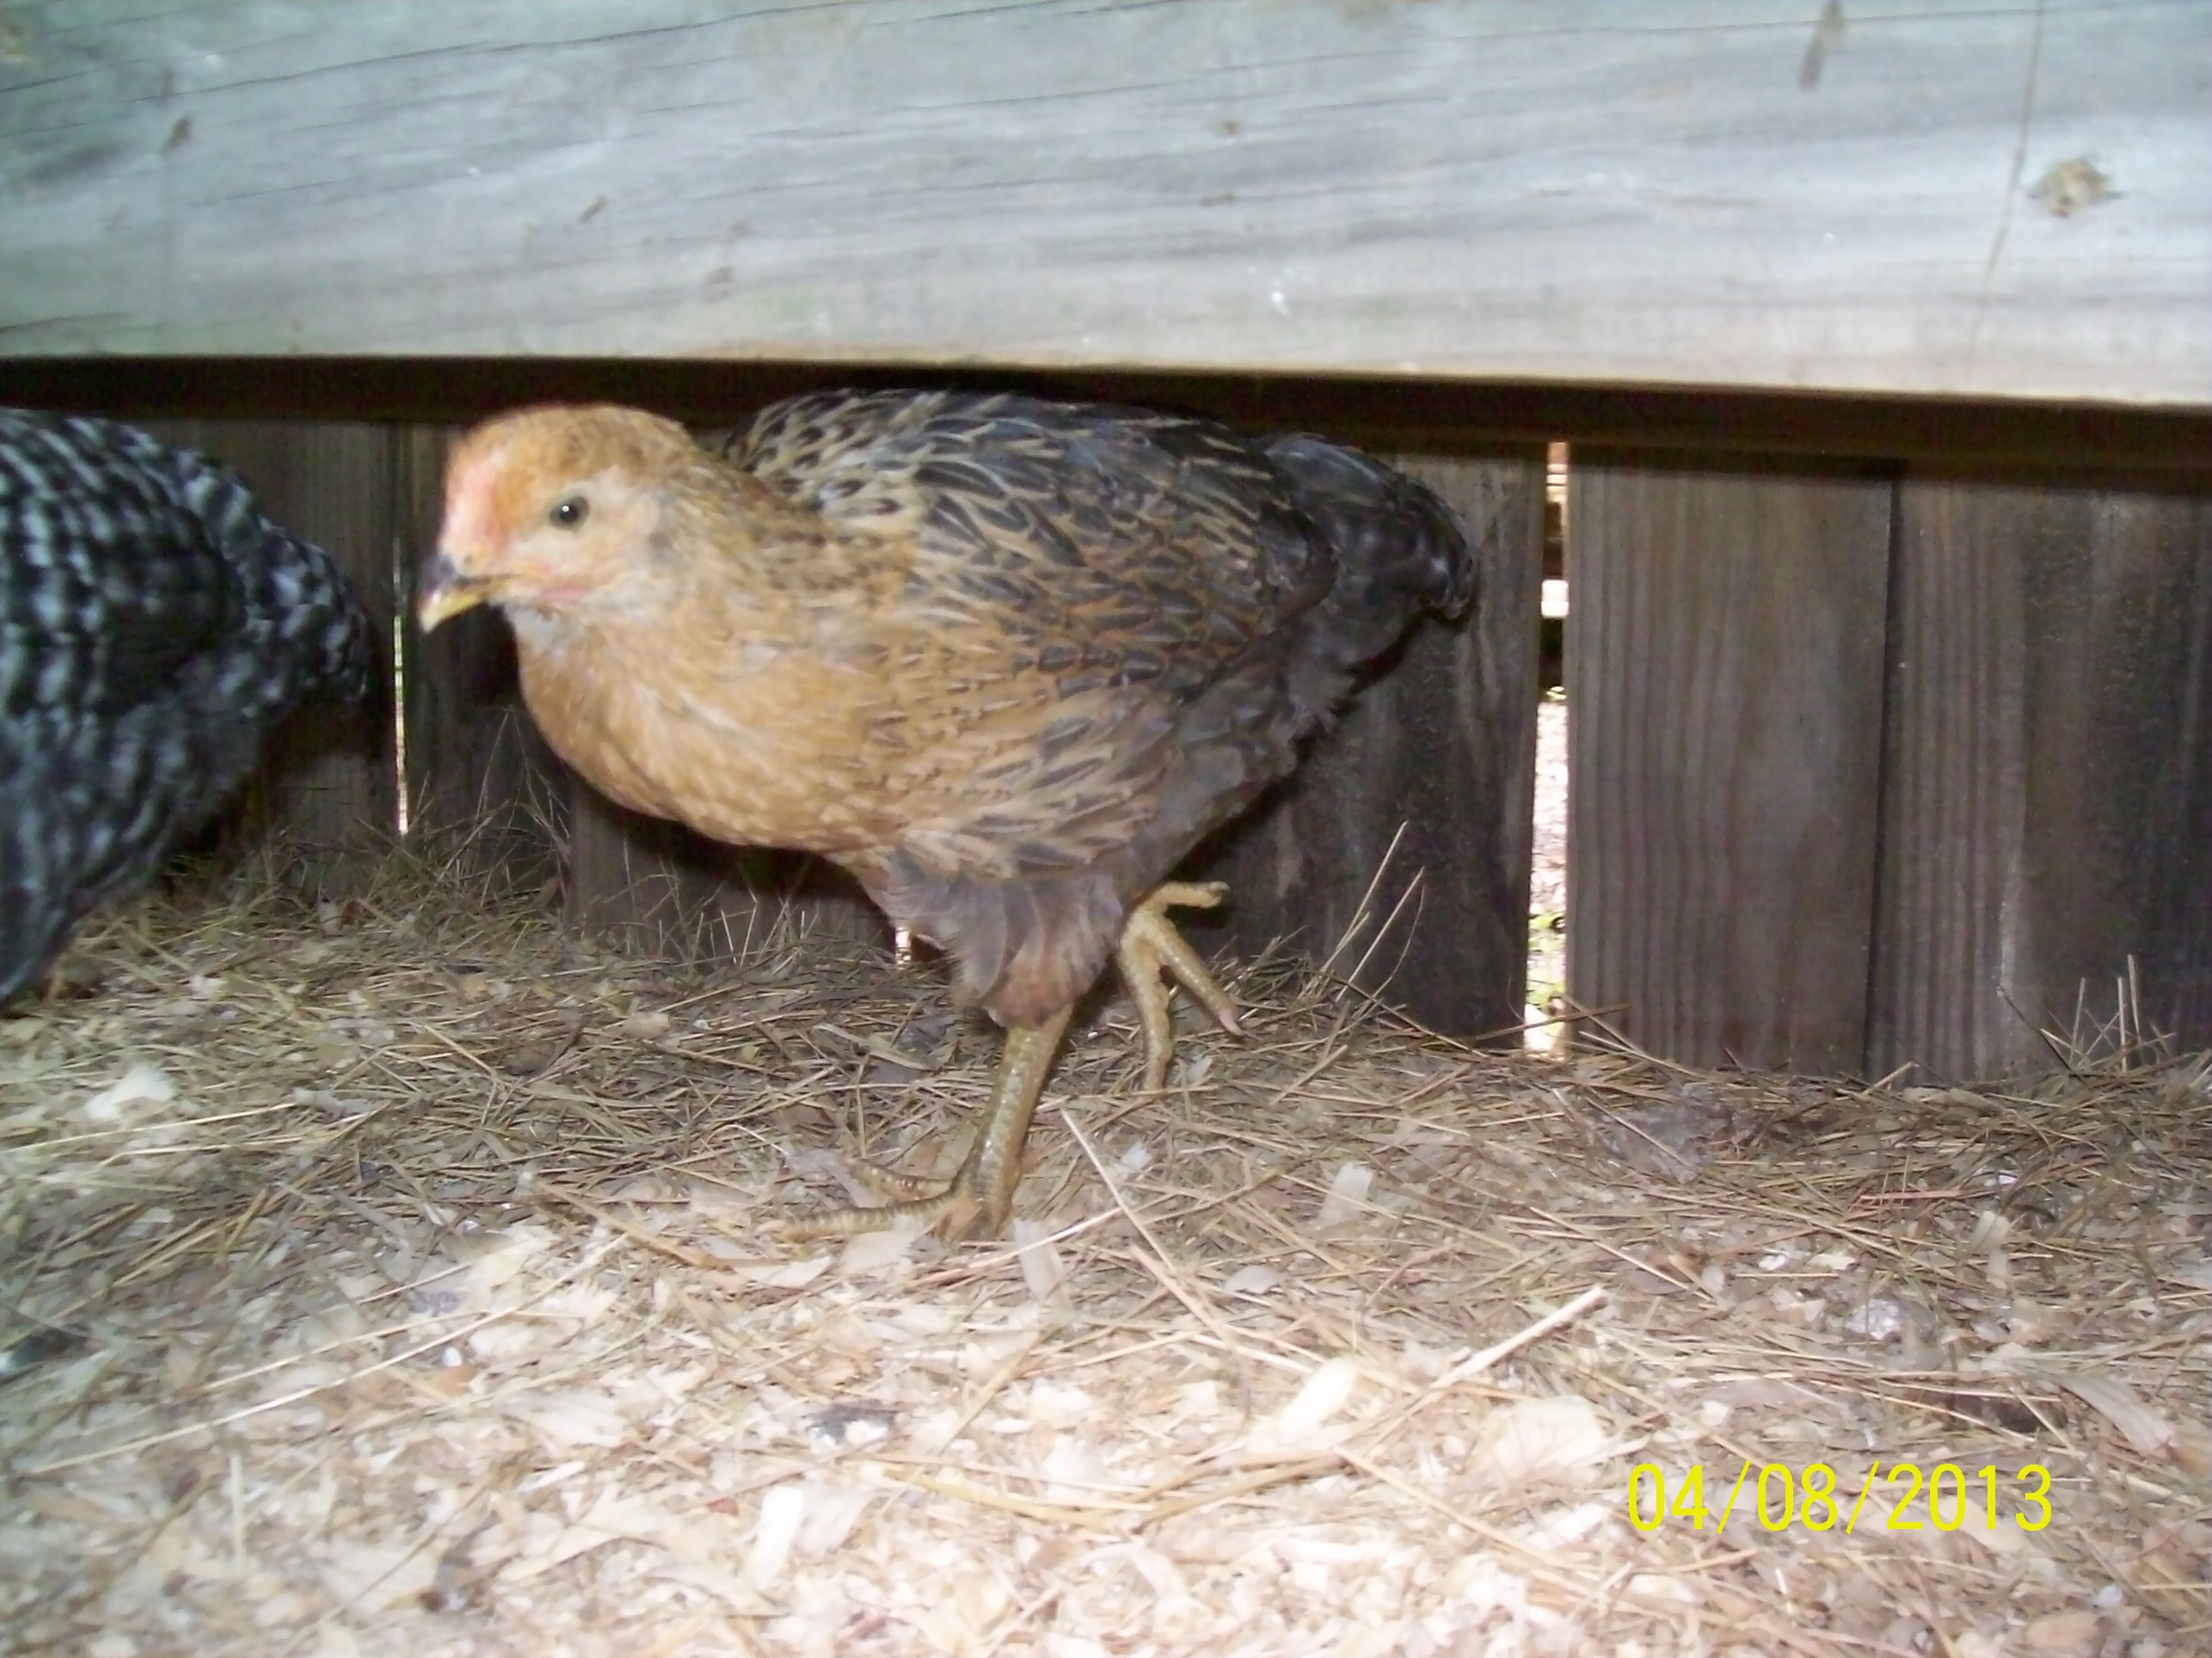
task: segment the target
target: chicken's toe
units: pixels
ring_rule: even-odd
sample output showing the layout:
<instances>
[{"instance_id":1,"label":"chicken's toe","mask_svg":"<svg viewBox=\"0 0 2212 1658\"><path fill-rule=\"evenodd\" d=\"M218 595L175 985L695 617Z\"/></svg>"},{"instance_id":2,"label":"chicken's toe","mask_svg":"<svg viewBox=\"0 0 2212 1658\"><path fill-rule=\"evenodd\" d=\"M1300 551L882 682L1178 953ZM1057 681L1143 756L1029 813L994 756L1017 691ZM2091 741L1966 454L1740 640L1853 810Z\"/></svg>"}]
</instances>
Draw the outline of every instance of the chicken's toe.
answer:
<instances>
[{"instance_id":1,"label":"chicken's toe","mask_svg":"<svg viewBox=\"0 0 2212 1658\"><path fill-rule=\"evenodd\" d=\"M1136 1005L1146 1050L1144 1086L1150 1090L1164 1086L1174 1044L1164 971L1192 994L1225 1030L1234 1036L1243 1034L1234 1004L1214 979L1209 968L1164 913L1171 906L1214 907L1227 894L1225 884L1170 882L1161 885L1130 913L1117 949L1117 961Z\"/></svg>"},{"instance_id":2,"label":"chicken's toe","mask_svg":"<svg viewBox=\"0 0 2212 1658\"><path fill-rule=\"evenodd\" d=\"M1070 1014L1064 1009L1040 1026L1010 1029L1000 1068L974 1145L952 1180L938 1191L876 1207L839 1207L817 1211L783 1220L777 1228L785 1237L804 1239L886 1230L910 1221L934 1227L949 1240L997 1236L1005 1230L1021 1174L1021 1154L1031 1118ZM872 1171L888 1184L897 1181L917 1191L925 1184Z\"/></svg>"}]
</instances>

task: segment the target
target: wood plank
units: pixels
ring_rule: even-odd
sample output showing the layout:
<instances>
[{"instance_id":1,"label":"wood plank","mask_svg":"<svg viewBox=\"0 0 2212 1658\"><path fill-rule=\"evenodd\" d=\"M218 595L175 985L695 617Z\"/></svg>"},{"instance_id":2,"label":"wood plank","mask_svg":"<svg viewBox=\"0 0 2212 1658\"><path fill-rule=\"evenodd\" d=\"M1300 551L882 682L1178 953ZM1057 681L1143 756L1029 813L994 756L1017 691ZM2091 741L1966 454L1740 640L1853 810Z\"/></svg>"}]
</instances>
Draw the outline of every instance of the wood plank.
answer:
<instances>
[{"instance_id":1,"label":"wood plank","mask_svg":"<svg viewBox=\"0 0 2212 1658\"><path fill-rule=\"evenodd\" d=\"M716 426L784 396L827 387L954 384L1051 396L1189 409L1253 429L1323 431L1381 453L1452 453L1501 443L1539 441L1742 452L2192 470L2212 449L2212 411L1876 396L1842 397L1724 389L1667 391L1648 387L1515 384L1342 374L1212 374L1089 369L1049 372L1005 366L927 372L880 364L544 358L396 358L0 357L0 402L147 418L187 415L443 421L473 420L530 402L608 402L645 407L688 422Z\"/></svg>"},{"instance_id":2,"label":"wood plank","mask_svg":"<svg viewBox=\"0 0 2212 1658\"><path fill-rule=\"evenodd\" d=\"M1543 451L1534 447L1484 458L1400 457L1398 463L1441 492L1466 525L1480 560L1477 614L1467 626L1421 625L1395 662L1362 691L1333 728L1314 739L1298 772L1201 857L1198 872L1231 883L1226 929L1193 927L1201 943L1222 935L1247 955L1287 938L1300 954L1386 995L1435 1029L1466 1038L1518 1027L1526 979L1544 487Z\"/></svg>"},{"instance_id":3,"label":"wood plank","mask_svg":"<svg viewBox=\"0 0 2212 1658\"><path fill-rule=\"evenodd\" d=\"M2089 1037L2113 1019L2133 958L2147 1025L2191 1049L2212 1044L2212 494L2081 475L2002 477L1926 470L1909 478L1902 494L1884 841L1869 1067L1880 1073L1910 1063L1941 1079L2047 1069L2055 1061L2037 1027Z\"/></svg>"},{"instance_id":4,"label":"wood plank","mask_svg":"<svg viewBox=\"0 0 2212 1658\"><path fill-rule=\"evenodd\" d=\"M607 801L570 772L565 892L568 918L589 933L636 954L690 960L716 954L712 926L733 854L669 821L639 814Z\"/></svg>"},{"instance_id":5,"label":"wood plank","mask_svg":"<svg viewBox=\"0 0 2212 1658\"><path fill-rule=\"evenodd\" d=\"M946 0L553 0L532 6L433 0L302 9L286 0L157 0L119 9L34 0L10 5L0 73L0 175L9 223L0 267L0 348L10 353L330 353L833 359L907 364L1103 365L2054 398L2212 407L2212 169L2202 88L2212 11L2197 0L1853 0L1846 34L1823 35L1810 0L1470 0L1450 7L1242 0L1181 5ZM2070 198L2040 183L2104 179Z\"/></svg>"},{"instance_id":6,"label":"wood plank","mask_svg":"<svg viewBox=\"0 0 2212 1658\"><path fill-rule=\"evenodd\" d=\"M1572 996L1654 1052L1683 1061L1851 1073L1864 1058L1876 858L1891 482L1869 469L1747 459L1725 470L1631 451L1575 451L1570 461L1568 546L1573 603L1567 643L1570 744L1569 984Z\"/></svg>"},{"instance_id":7,"label":"wood plank","mask_svg":"<svg viewBox=\"0 0 2212 1658\"><path fill-rule=\"evenodd\" d=\"M224 839L235 845L268 845L284 857L286 878L314 897L339 896L361 888L396 830L397 782L389 695L379 695L358 711L310 702L271 734L264 746L262 764L225 821ZM386 674L393 608L394 557L402 534L393 508L394 446L390 428L369 423L212 420L149 422L154 434L222 460L249 483L271 519L327 550L352 581L374 624L379 674Z\"/></svg>"},{"instance_id":8,"label":"wood plank","mask_svg":"<svg viewBox=\"0 0 2212 1658\"><path fill-rule=\"evenodd\" d=\"M568 831L568 775L538 733L521 699L512 634L503 619L488 610L459 616L427 637L411 624L403 634L409 832L420 854L442 863L454 863L503 891L542 887L553 878ZM460 428L416 422L397 428L396 512L406 527L401 568L409 613L423 556L434 543L443 512L443 474L446 449Z\"/></svg>"},{"instance_id":9,"label":"wood plank","mask_svg":"<svg viewBox=\"0 0 2212 1658\"><path fill-rule=\"evenodd\" d=\"M807 937L860 939L889 945L889 926L850 878L812 857L778 849L733 847L715 842L678 824L636 813L608 801L570 772L564 905L568 921L605 941L635 954L697 962L783 947Z\"/></svg>"}]
</instances>

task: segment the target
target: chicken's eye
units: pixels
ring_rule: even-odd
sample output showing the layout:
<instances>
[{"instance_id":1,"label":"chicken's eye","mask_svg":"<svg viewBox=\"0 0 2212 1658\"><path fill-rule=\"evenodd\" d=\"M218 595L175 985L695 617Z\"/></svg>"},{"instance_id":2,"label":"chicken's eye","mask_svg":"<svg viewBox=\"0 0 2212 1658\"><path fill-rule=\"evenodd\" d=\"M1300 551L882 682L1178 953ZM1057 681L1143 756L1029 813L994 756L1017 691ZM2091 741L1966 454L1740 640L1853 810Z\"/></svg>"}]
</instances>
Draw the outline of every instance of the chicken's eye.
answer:
<instances>
[{"instance_id":1,"label":"chicken's eye","mask_svg":"<svg viewBox=\"0 0 2212 1658\"><path fill-rule=\"evenodd\" d=\"M579 527L586 521L589 513L589 502L579 494L561 499L552 507L549 514L550 521L558 527L573 530Z\"/></svg>"}]
</instances>

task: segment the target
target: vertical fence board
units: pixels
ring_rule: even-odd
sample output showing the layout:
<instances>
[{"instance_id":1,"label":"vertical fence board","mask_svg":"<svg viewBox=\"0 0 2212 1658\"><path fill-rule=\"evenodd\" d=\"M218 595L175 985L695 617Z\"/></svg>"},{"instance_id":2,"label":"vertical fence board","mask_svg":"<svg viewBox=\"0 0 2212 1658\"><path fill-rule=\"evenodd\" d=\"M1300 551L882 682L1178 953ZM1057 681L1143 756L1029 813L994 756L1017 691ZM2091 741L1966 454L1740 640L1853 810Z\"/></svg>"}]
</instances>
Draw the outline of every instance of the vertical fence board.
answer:
<instances>
[{"instance_id":1,"label":"vertical fence board","mask_svg":"<svg viewBox=\"0 0 2212 1658\"><path fill-rule=\"evenodd\" d=\"M801 936L887 939L888 925L850 878L815 858L773 848L744 848L722 844L673 822L632 812L605 799L571 772L568 782L567 912L571 921L602 938L636 953L693 960L727 955Z\"/></svg>"},{"instance_id":2,"label":"vertical fence board","mask_svg":"<svg viewBox=\"0 0 2212 1658\"><path fill-rule=\"evenodd\" d=\"M2212 507L2202 494L2046 480L1929 473L1909 478L1902 495L1884 829L1869 1065L1878 1074L1913 1062L1945 1078L2048 1068L2055 1059L2037 1028L2086 1039L2113 1018L2134 957L2147 1024L2195 1047L2212 1041Z\"/></svg>"},{"instance_id":3,"label":"vertical fence board","mask_svg":"<svg viewBox=\"0 0 2212 1658\"><path fill-rule=\"evenodd\" d=\"M470 872L504 889L542 886L550 879L566 830L568 796L565 773L544 742L520 698L512 633L502 618L487 608L457 617L427 637L412 627L406 631L406 765L411 835L432 857L445 862L458 857ZM401 568L409 605L423 556L434 542L442 513L444 457L458 428L415 424L396 429L396 493L405 537Z\"/></svg>"},{"instance_id":4,"label":"vertical fence board","mask_svg":"<svg viewBox=\"0 0 2212 1658\"><path fill-rule=\"evenodd\" d=\"M393 439L390 428L376 424L223 419L148 421L148 431L224 462L254 489L271 519L327 550L351 579L375 625L378 673L386 673L394 596ZM286 876L316 896L335 896L359 888L396 827L397 783L389 696L372 696L367 708L352 711L312 702L281 727L265 746L262 764L225 826L231 844L267 840L289 847Z\"/></svg>"},{"instance_id":5,"label":"vertical fence board","mask_svg":"<svg viewBox=\"0 0 2212 1658\"><path fill-rule=\"evenodd\" d=\"M1379 991L1435 1029L1466 1037L1517 1026L1525 988L1544 499L1543 451L1535 447L1485 459L1404 458L1398 463L1439 490L1459 514L1478 550L1479 584L1475 619L1461 628L1423 623L1393 663L1360 693L1335 727L1314 740L1297 774L1203 852L1197 871L1231 883L1226 936L1243 952L1255 955L1276 938Z\"/></svg>"},{"instance_id":6,"label":"vertical fence board","mask_svg":"<svg viewBox=\"0 0 2212 1658\"><path fill-rule=\"evenodd\" d=\"M691 958L713 952L710 919L722 900L726 851L674 823L637 814L608 801L573 774L568 774L568 827L566 889L568 919L597 936L638 954Z\"/></svg>"},{"instance_id":7,"label":"vertical fence board","mask_svg":"<svg viewBox=\"0 0 2212 1658\"><path fill-rule=\"evenodd\" d=\"M1571 763L1569 974L1571 994L1653 1051L1682 1061L1853 1072L1863 1062L1877 829L1883 668L1893 484L1864 470L1778 462L1692 463L1625 451L1576 451L1570 472L1571 611L1568 655Z\"/></svg>"}]
</instances>

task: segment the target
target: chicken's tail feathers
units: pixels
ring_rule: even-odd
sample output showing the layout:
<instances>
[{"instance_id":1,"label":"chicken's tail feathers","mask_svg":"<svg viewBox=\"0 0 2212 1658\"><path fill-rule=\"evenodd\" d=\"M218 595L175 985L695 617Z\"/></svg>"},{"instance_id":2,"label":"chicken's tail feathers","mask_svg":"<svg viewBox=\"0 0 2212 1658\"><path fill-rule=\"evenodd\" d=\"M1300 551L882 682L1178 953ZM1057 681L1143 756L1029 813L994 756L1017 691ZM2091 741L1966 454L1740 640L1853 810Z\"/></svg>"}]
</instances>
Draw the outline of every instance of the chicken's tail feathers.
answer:
<instances>
[{"instance_id":1,"label":"chicken's tail feathers","mask_svg":"<svg viewBox=\"0 0 2212 1658\"><path fill-rule=\"evenodd\" d=\"M1289 685L1302 728L1324 719L1349 690L1357 669L1388 651L1422 611L1454 619L1467 613L1477 595L1476 556L1468 537L1451 507L1429 487L1371 456L1307 435L1285 435L1267 440L1268 456L1290 482L1298 505L1316 526L1333 553L1334 577L1326 596L1302 617L1301 636L1290 663Z\"/></svg>"},{"instance_id":2,"label":"chicken's tail feathers","mask_svg":"<svg viewBox=\"0 0 2212 1658\"><path fill-rule=\"evenodd\" d=\"M327 697L358 707L389 691L377 671L380 659L372 618L337 557L270 519L255 493L229 465L191 450L169 448L132 427L113 427L111 443L131 446L144 465L167 472L179 507L199 522L201 531L223 553L244 590L247 610L273 632L280 653L269 662L281 675L277 701L286 706L309 697Z\"/></svg>"},{"instance_id":3,"label":"chicken's tail feathers","mask_svg":"<svg viewBox=\"0 0 2212 1658\"><path fill-rule=\"evenodd\" d=\"M1447 617L1463 615L1474 599L1477 577L1473 550L1455 513L1435 492L1402 471L1361 451L1306 434L1283 434L1267 440L1268 456L1291 482L1298 504L1322 531L1341 567L1338 580L1378 594L1390 594Z\"/></svg>"},{"instance_id":4,"label":"chicken's tail feathers","mask_svg":"<svg viewBox=\"0 0 2212 1658\"><path fill-rule=\"evenodd\" d=\"M328 697L353 706L378 707L387 689L377 671L379 660L372 623L354 587L335 558L315 544L264 519L256 525L261 550L252 568L264 590L261 596L292 663L292 700L310 697Z\"/></svg>"}]
</instances>

